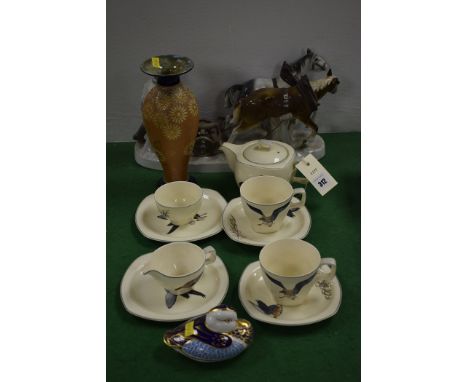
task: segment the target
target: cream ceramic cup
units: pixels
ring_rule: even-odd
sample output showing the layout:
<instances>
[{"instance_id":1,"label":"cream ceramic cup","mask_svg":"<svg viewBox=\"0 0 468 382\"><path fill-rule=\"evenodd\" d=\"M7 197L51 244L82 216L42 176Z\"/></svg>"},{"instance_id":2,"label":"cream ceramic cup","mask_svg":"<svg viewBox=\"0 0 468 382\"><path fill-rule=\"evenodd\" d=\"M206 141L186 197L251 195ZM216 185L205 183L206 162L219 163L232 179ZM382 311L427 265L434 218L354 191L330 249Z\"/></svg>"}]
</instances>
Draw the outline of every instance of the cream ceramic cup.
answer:
<instances>
[{"instance_id":1,"label":"cream ceramic cup","mask_svg":"<svg viewBox=\"0 0 468 382\"><path fill-rule=\"evenodd\" d=\"M141 270L144 275L148 274L155 278L166 291L174 295L180 295L191 291L200 279L204 271L205 265L213 263L216 259L216 252L214 248L210 246L203 248L203 249L194 244L186 242L175 242L162 246L153 252L151 257Z\"/></svg>"},{"instance_id":2,"label":"cream ceramic cup","mask_svg":"<svg viewBox=\"0 0 468 382\"><path fill-rule=\"evenodd\" d=\"M332 258L321 258L320 254L316 247L309 243L298 239L282 239L264 246L260 252L259 259L264 279L266 284L277 303L286 306L293 306L302 304L306 298L311 288L316 281L330 281L335 276L336 270L336 261Z\"/></svg>"},{"instance_id":3,"label":"cream ceramic cup","mask_svg":"<svg viewBox=\"0 0 468 382\"><path fill-rule=\"evenodd\" d=\"M258 176L250 178L243 182L240 188L240 192L243 208L253 230L260 233L268 233L275 232L279 230L285 217L290 209L301 207L305 205L306 195L304 188L298 188L294 189L289 182L282 178L274 176ZM300 201L291 203L293 195L300 195Z\"/></svg>"},{"instance_id":4,"label":"cream ceramic cup","mask_svg":"<svg viewBox=\"0 0 468 382\"><path fill-rule=\"evenodd\" d=\"M203 193L201 188L197 185L191 182L183 181L175 181L173 182L167 183L160 187L155 191L154 196L158 210L163 216L167 217L170 222L178 226L184 225L190 223L198 212L201 206Z\"/></svg>"}]
</instances>

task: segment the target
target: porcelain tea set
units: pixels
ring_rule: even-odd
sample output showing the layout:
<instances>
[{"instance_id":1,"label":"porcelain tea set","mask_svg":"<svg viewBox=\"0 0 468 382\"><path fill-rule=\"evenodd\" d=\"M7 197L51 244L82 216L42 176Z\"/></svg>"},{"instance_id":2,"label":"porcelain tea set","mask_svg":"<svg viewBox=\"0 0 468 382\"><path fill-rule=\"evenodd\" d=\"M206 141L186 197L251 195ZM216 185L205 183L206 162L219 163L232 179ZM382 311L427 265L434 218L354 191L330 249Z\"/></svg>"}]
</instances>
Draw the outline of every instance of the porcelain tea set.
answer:
<instances>
[{"instance_id":1,"label":"porcelain tea set","mask_svg":"<svg viewBox=\"0 0 468 382\"><path fill-rule=\"evenodd\" d=\"M306 193L304 188L293 188L290 182L308 182L305 178L295 178L294 149L285 143L272 141L254 141L243 145L224 143L221 149L226 155L240 189L240 196L227 203L219 193L186 181L176 181L164 184L141 202L136 211L135 222L140 232L147 238L167 243L151 253L138 257L128 268L121 282L121 297L126 310L132 314L149 320L170 322L189 320L164 334L164 343L189 358L204 362L222 361L238 355L251 343L253 336L252 324L246 320L238 319L235 311L222 303L228 289L229 280L226 268L220 256L212 246L201 248L192 242L212 236L224 229L230 240L261 247L258 260L248 265L241 276L238 289L240 300L246 311L253 319L275 325L294 326L312 324L332 316L338 311L341 301L341 288L336 275L336 261L331 258L323 258L315 246L302 240L310 231L311 217L305 205Z\"/></svg>"}]
</instances>

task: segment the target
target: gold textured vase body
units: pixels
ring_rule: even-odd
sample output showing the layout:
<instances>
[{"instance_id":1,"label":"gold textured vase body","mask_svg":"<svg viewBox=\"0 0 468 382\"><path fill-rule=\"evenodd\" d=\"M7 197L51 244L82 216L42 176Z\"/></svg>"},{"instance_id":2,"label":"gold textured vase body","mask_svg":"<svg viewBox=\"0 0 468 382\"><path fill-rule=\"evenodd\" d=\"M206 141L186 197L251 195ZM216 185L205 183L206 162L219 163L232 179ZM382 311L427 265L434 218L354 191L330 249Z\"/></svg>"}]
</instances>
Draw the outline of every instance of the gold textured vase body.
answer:
<instances>
[{"instance_id":1,"label":"gold textured vase body","mask_svg":"<svg viewBox=\"0 0 468 382\"><path fill-rule=\"evenodd\" d=\"M188 164L193 148L198 128L199 116L197 103L195 97L189 89L180 82L172 86L164 86L156 84L146 96L142 105L143 122L149 139L159 159L164 171L164 181L168 182L188 179Z\"/></svg>"},{"instance_id":2,"label":"gold textured vase body","mask_svg":"<svg viewBox=\"0 0 468 382\"><path fill-rule=\"evenodd\" d=\"M154 77L155 86L150 90L144 99L142 107L143 124L151 144L163 168L165 182L180 181L188 181L188 163L191 156L197 133L199 122L199 115L197 102L192 92L180 82L180 75L185 74L193 68L193 62L187 57L170 55L166 56L155 56L141 64L142 71Z\"/></svg>"}]
</instances>

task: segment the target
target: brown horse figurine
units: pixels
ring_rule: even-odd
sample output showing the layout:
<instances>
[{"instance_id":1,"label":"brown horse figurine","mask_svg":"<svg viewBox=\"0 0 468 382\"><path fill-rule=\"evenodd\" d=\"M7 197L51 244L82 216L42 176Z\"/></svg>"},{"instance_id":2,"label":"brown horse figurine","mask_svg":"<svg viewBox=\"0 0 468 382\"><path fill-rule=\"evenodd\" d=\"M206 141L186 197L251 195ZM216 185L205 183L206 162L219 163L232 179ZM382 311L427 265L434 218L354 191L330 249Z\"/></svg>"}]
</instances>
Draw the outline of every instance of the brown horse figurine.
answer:
<instances>
[{"instance_id":1,"label":"brown horse figurine","mask_svg":"<svg viewBox=\"0 0 468 382\"><path fill-rule=\"evenodd\" d=\"M230 139L231 141L236 134L254 127L263 121L268 118L277 118L289 113L306 125L311 128L311 133L309 137L317 133L318 127L311 117L313 112L317 110L318 105L318 100L324 96L327 92L335 92L339 82L338 78L332 75L331 70L327 73L327 77L320 80L310 82L305 74L298 82L287 63L284 63L281 72L281 77L292 87L286 88L267 88L256 90L248 96L241 99L233 112L233 117L230 123L235 126Z\"/></svg>"},{"instance_id":2,"label":"brown horse figurine","mask_svg":"<svg viewBox=\"0 0 468 382\"><path fill-rule=\"evenodd\" d=\"M233 118L231 122L236 126L234 131L242 132L257 125L265 119L275 117L279 117L290 112L295 117L311 128L316 131L317 127L314 122L310 119L310 115L317 109L317 99L309 83L308 79L304 76L296 85L289 88L266 88L257 90L247 97L243 98L236 107L233 112Z\"/></svg>"}]
</instances>

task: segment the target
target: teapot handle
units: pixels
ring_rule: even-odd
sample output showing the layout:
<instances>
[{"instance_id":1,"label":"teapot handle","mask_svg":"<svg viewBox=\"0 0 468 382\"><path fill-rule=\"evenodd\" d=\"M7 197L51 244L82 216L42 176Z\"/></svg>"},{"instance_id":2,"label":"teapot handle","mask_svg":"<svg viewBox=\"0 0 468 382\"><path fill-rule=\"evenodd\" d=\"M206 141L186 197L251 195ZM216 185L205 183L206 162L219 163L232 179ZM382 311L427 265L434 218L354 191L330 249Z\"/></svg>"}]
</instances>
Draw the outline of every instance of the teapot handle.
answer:
<instances>
[{"instance_id":1,"label":"teapot handle","mask_svg":"<svg viewBox=\"0 0 468 382\"><path fill-rule=\"evenodd\" d=\"M291 178L291 182L299 183L300 184L307 185L308 183L308 179L304 177L296 177L294 176Z\"/></svg>"},{"instance_id":2,"label":"teapot handle","mask_svg":"<svg viewBox=\"0 0 468 382\"><path fill-rule=\"evenodd\" d=\"M307 183L309 182L307 178L303 177L296 177L297 168L295 168L291 178L291 183L293 183L293 182L305 185L309 184Z\"/></svg>"}]
</instances>

